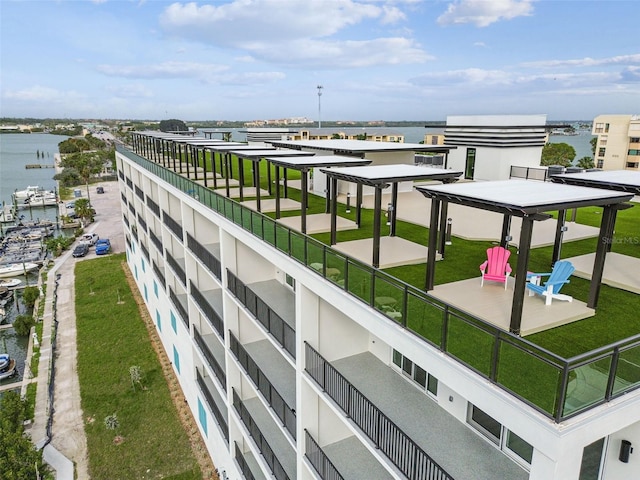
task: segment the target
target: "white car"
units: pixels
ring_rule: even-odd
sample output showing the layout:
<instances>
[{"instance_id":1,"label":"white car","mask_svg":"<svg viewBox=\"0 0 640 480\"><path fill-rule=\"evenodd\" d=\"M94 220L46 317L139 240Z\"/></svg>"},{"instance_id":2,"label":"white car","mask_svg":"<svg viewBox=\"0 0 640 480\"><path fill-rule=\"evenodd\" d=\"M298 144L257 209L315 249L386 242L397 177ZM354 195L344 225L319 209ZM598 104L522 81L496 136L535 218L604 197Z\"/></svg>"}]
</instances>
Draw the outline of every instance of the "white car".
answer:
<instances>
[{"instance_id":1,"label":"white car","mask_svg":"<svg viewBox=\"0 0 640 480\"><path fill-rule=\"evenodd\" d=\"M88 244L89 246L93 246L99 240L99 236L95 233L87 233L82 235L79 239L79 243L82 244Z\"/></svg>"}]
</instances>

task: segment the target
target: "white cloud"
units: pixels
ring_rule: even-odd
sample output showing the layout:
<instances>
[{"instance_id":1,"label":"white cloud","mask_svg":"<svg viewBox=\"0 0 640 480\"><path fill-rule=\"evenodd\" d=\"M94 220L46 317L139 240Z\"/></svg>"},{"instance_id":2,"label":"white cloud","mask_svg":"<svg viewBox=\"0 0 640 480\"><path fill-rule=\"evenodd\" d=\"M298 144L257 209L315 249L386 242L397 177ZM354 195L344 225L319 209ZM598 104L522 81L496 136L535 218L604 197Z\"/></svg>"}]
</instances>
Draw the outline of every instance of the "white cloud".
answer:
<instances>
[{"instance_id":1,"label":"white cloud","mask_svg":"<svg viewBox=\"0 0 640 480\"><path fill-rule=\"evenodd\" d=\"M558 60L553 60L523 63L522 65L526 67L555 68L553 67L586 67L612 65L640 65L640 54L634 54L630 55L622 55L598 59L587 57L580 59Z\"/></svg>"},{"instance_id":2,"label":"white cloud","mask_svg":"<svg viewBox=\"0 0 640 480\"><path fill-rule=\"evenodd\" d=\"M225 71L229 67L222 65L209 64L190 62L171 62L171 61L153 65L98 65L97 70L106 75L110 76L130 78L160 79L175 78L205 78L210 75Z\"/></svg>"},{"instance_id":3,"label":"white cloud","mask_svg":"<svg viewBox=\"0 0 640 480\"><path fill-rule=\"evenodd\" d=\"M438 17L437 21L440 25L463 24L469 23L474 24L478 27L485 27L501 20L510 20L517 17L531 15L533 10L532 0L460 0L448 5L447 11Z\"/></svg>"},{"instance_id":4,"label":"white cloud","mask_svg":"<svg viewBox=\"0 0 640 480\"><path fill-rule=\"evenodd\" d=\"M123 98L150 98L154 96L152 91L143 84L129 84L125 85L112 85L107 87L106 90L116 97Z\"/></svg>"},{"instance_id":5,"label":"white cloud","mask_svg":"<svg viewBox=\"0 0 640 480\"><path fill-rule=\"evenodd\" d=\"M73 101L82 97L78 92L72 91L65 92L52 88L38 85L18 90L8 90L4 93L3 97L7 99L28 102L35 102L60 104L66 102Z\"/></svg>"},{"instance_id":6,"label":"white cloud","mask_svg":"<svg viewBox=\"0 0 640 480\"><path fill-rule=\"evenodd\" d=\"M474 42L473 45L475 47L486 47L486 44L484 42L478 41L479 42Z\"/></svg>"}]
</instances>

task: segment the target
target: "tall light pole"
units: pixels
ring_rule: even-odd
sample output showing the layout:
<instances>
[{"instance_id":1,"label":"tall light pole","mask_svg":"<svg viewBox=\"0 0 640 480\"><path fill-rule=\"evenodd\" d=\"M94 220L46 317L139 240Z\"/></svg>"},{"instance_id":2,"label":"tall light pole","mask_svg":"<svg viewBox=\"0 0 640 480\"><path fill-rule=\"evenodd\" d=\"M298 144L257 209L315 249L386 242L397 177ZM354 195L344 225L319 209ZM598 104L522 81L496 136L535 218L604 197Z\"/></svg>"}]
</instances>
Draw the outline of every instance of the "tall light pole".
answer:
<instances>
[{"instance_id":1,"label":"tall light pole","mask_svg":"<svg viewBox=\"0 0 640 480\"><path fill-rule=\"evenodd\" d=\"M317 88L318 92L318 128L321 128L321 99L323 86L318 84Z\"/></svg>"}]
</instances>

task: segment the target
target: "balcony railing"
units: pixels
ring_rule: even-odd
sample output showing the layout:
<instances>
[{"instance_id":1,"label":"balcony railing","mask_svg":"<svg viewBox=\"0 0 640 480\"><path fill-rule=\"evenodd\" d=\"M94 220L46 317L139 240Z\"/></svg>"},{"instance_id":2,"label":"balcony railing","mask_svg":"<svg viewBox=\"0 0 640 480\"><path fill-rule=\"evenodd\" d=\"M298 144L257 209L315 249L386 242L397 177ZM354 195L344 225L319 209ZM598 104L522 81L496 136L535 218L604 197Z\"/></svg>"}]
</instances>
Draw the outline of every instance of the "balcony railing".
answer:
<instances>
[{"instance_id":1,"label":"balcony railing","mask_svg":"<svg viewBox=\"0 0 640 480\"><path fill-rule=\"evenodd\" d=\"M209 346L207 344L204 338L196 326L194 328L194 337L195 341L206 361L213 371L223 389L226 391L226 374L224 369L217 360Z\"/></svg>"},{"instance_id":2,"label":"balcony railing","mask_svg":"<svg viewBox=\"0 0 640 480\"><path fill-rule=\"evenodd\" d=\"M186 278L186 274L184 270L177 260L172 256L167 249L166 254L167 262L174 271L184 287L187 285Z\"/></svg>"},{"instance_id":3,"label":"balcony railing","mask_svg":"<svg viewBox=\"0 0 640 480\"><path fill-rule=\"evenodd\" d=\"M234 389L233 392L233 404L240 417L260 451L266 462L270 468L274 477L278 480L287 480L290 478L285 471L277 457L274 453L271 447L263 435L247 409Z\"/></svg>"},{"instance_id":4,"label":"balcony railing","mask_svg":"<svg viewBox=\"0 0 640 480\"><path fill-rule=\"evenodd\" d=\"M267 377L236 337L230 331L230 349L254 384L294 439L296 438L296 417L295 410L288 405L283 398L271 383Z\"/></svg>"},{"instance_id":5,"label":"balcony railing","mask_svg":"<svg viewBox=\"0 0 640 480\"><path fill-rule=\"evenodd\" d=\"M140 246L142 251L144 255L148 262L150 259L150 257L149 252L147 247L144 243L140 242Z\"/></svg>"},{"instance_id":6,"label":"balcony railing","mask_svg":"<svg viewBox=\"0 0 640 480\"><path fill-rule=\"evenodd\" d=\"M221 280L221 262L205 247L196 240L191 234L187 233L187 246L198 258L213 274L217 279Z\"/></svg>"},{"instance_id":7,"label":"balcony railing","mask_svg":"<svg viewBox=\"0 0 640 480\"><path fill-rule=\"evenodd\" d=\"M132 180L128 177L125 177L125 180L128 187L132 190L133 190L133 184Z\"/></svg>"},{"instance_id":8,"label":"balcony railing","mask_svg":"<svg viewBox=\"0 0 640 480\"><path fill-rule=\"evenodd\" d=\"M222 319L200 291L198 289L194 283L190 279L190 292L192 297L198 306L203 312L209 323L216 331L223 340L224 338L224 324Z\"/></svg>"},{"instance_id":9,"label":"balcony railing","mask_svg":"<svg viewBox=\"0 0 640 480\"><path fill-rule=\"evenodd\" d=\"M144 202L144 198L145 199L143 190L137 185L135 185L135 192L138 197Z\"/></svg>"},{"instance_id":10,"label":"balcony railing","mask_svg":"<svg viewBox=\"0 0 640 480\"><path fill-rule=\"evenodd\" d=\"M118 175L120 178L120 179L124 181L125 179L124 173L120 170L118 170Z\"/></svg>"},{"instance_id":11,"label":"balcony railing","mask_svg":"<svg viewBox=\"0 0 640 480\"><path fill-rule=\"evenodd\" d=\"M344 480L343 477L308 431L305 428L305 455L317 472L322 480Z\"/></svg>"},{"instance_id":12,"label":"balcony railing","mask_svg":"<svg viewBox=\"0 0 640 480\"><path fill-rule=\"evenodd\" d=\"M511 166L510 174L510 178L521 178L531 180L535 180L546 181L548 178L548 169L539 167L531 167L515 166Z\"/></svg>"},{"instance_id":13,"label":"balcony railing","mask_svg":"<svg viewBox=\"0 0 640 480\"><path fill-rule=\"evenodd\" d=\"M158 204L154 201L147 194L146 198L146 202L149 209L155 214L157 218L161 218L160 212L160 208Z\"/></svg>"},{"instance_id":14,"label":"balcony railing","mask_svg":"<svg viewBox=\"0 0 640 480\"><path fill-rule=\"evenodd\" d=\"M245 459L243 454L240 450L237 443L234 441L235 447L235 457L238 464L243 475L246 480L256 480L248 464Z\"/></svg>"},{"instance_id":15,"label":"balcony railing","mask_svg":"<svg viewBox=\"0 0 640 480\"><path fill-rule=\"evenodd\" d=\"M184 192L190 192L201 204L302 264L310 267L311 263L321 263L323 267L315 272L356 298L375 309L375 297L386 296L398 299L398 311L403 315L388 319L398 323L427 342L558 423L580 413L640 388L640 369L628 367L632 358L640 352L640 334L571 358L563 358L528 340L500 329L481 319L436 299L429 294L386 273L349 257L310 237L280 224L273 219L242 205L118 145L117 151L159 178ZM572 390L588 389L593 395L585 399L568 399L568 384L572 381ZM588 383L594 375L580 375L591 370L599 371L603 380L596 385ZM343 279L339 281L326 274L330 269L339 269ZM458 340L474 337L474 342Z\"/></svg>"},{"instance_id":16,"label":"balcony railing","mask_svg":"<svg viewBox=\"0 0 640 480\"><path fill-rule=\"evenodd\" d=\"M239 300L291 356L295 359L296 355L295 348L295 330L290 327L284 320L234 274L227 269L228 286L229 290Z\"/></svg>"},{"instance_id":17,"label":"balcony railing","mask_svg":"<svg viewBox=\"0 0 640 480\"><path fill-rule=\"evenodd\" d=\"M163 210L162 215L164 224L183 242L183 233L182 226L175 220L170 216L170 214Z\"/></svg>"},{"instance_id":18,"label":"balcony railing","mask_svg":"<svg viewBox=\"0 0 640 480\"><path fill-rule=\"evenodd\" d=\"M154 245L158 251L162 254L163 252L163 246L161 240L157 237L153 231L153 230L149 229L148 233L151 240Z\"/></svg>"},{"instance_id":19,"label":"balcony railing","mask_svg":"<svg viewBox=\"0 0 640 480\"><path fill-rule=\"evenodd\" d=\"M196 377L197 383L202 394L213 415L220 427L226 441L229 442L229 432L227 420L218 407L210 391L200 370L196 366Z\"/></svg>"},{"instance_id":20,"label":"balcony railing","mask_svg":"<svg viewBox=\"0 0 640 480\"><path fill-rule=\"evenodd\" d=\"M130 223L128 218L126 214L123 213L123 218L124 222L128 228L130 225Z\"/></svg>"},{"instance_id":21,"label":"balcony railing","mask_svg":"<svg viewBox=\"0 0 640 480\"><path fill-rule=\"evenodd\" d=\"M138 213L137 216L138 222L142 227L145 232L147 231L147 223L140 213Z\"/></svg>"},{"instance_id":22,"label":"balcony railing","mask_svg":"<svg viewBox=\"0 0 640 480\"><path fill-rule=\"evenodd\" d=\"M160 281L163 289L165 288L166 282L165 276L158 266L154 260L152 263L152 267L154 272Z\"/></svg>"},{"instance_id":23,"label":"balcony railing","mask_svg":"<svg viewBox=\"0 0 640 480\"><path fill-rule=\"evenodd\" d=\"M318 384L323 390L363 432L381 452L385 454L398 469L409 478L417 480L452 480L453 478L443 469L406 434L316 351L305 341L305 370Z\"/></svg>"},{"instance_id":24,"label":"balcony railing","mask_svg":"<svg viewBox=\"0 0 640 480\"><path fill-rule=\"evenodd\" d=\"M178 312L178 316L179 316L188 330L189 327L189 318L187 309L180 300L177 295L171 287L169 287L169 293L170 299L172 303Z\"/></svg>"},{"instance_id":25,"label":"balcony railing","mask_svg":"<svg viewBox=\"0 0 640 480\"><path fill-rule=\"evenodd\" d=\"M121 192L121 198L122 202L126 205L128 205L128 201L125 193L123 192Z\"/></svg>"},{"instance_id":26,"label":"balcony railing","mask_svg":"<svg viewBox=\"0 0 640 480\"><path fill-rule=\"evenodd\" d=\"M132 201L128 204L128 208L133 215L133 216L135 219L136 211Z\"/></svg>"}]
</instances>

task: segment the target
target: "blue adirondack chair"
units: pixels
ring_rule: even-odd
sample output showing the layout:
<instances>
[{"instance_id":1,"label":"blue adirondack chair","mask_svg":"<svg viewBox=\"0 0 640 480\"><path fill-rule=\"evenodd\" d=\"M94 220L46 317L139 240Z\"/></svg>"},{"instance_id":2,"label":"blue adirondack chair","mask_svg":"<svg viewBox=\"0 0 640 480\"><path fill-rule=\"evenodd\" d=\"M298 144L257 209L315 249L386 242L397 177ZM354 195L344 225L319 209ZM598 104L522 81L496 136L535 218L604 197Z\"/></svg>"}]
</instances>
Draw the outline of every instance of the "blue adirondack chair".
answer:
<instances>
[{"instance_id":1,"label":"blue adirondack chair","mask_svg":"<svg viewBox=\"0 0 640 480\"><path fill-rule=\"evenodd\" d=\"M563 285L570 282L569 278L576 268L568 261L557 261L554 266L552 272L548 273L528 273L526 286L529 290L529 296L536 294L541 295L545 297L545 305L550 305L553 299L571 302L573 299L571 296L559 293ZM539 284L541 278L546 276L550 277L543 285Z\"/></svg>"}]
</instances>

